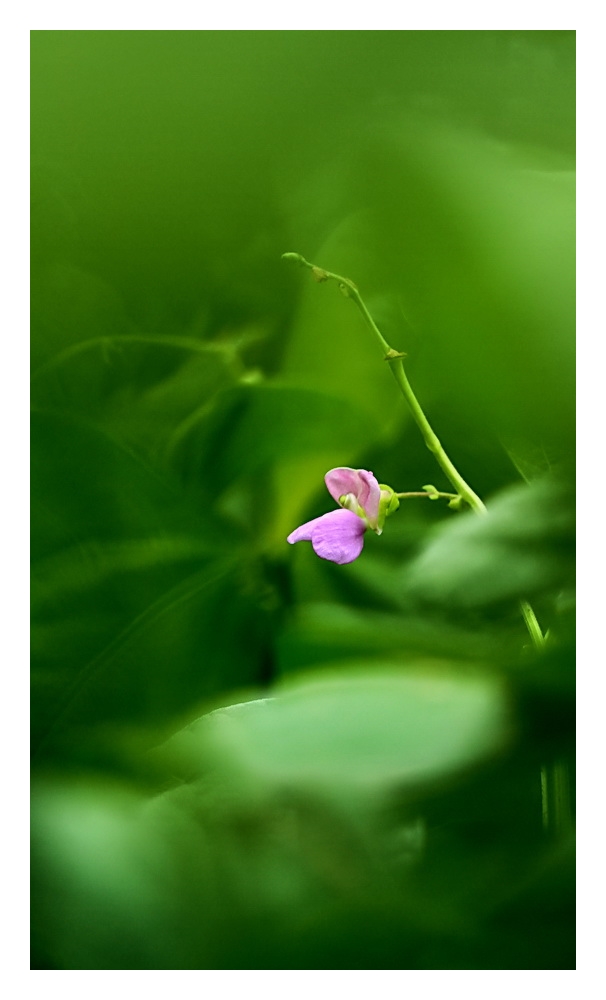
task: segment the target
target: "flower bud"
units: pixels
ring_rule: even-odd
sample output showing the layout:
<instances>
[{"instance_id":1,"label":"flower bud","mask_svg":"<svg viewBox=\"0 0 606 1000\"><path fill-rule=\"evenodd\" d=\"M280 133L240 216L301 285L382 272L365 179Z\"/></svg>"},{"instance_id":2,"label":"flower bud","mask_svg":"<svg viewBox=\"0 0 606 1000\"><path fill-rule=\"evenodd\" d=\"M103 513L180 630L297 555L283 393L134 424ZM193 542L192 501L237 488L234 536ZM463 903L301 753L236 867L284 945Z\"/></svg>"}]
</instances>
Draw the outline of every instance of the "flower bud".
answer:
<instances>
[{"instance_id":1,"label":"flower bud","mask_svg":"<svg viewBox=\"0 0 606 1000\"><path fill-rule=\"evenodd\" d=\"M398 509L400 505L399 499L392 488L384 484L380 484L380 491L379 509L377 521L377 527L375 530L379 535L382 532L386 518Z\"/></svg>"}]
</instances>

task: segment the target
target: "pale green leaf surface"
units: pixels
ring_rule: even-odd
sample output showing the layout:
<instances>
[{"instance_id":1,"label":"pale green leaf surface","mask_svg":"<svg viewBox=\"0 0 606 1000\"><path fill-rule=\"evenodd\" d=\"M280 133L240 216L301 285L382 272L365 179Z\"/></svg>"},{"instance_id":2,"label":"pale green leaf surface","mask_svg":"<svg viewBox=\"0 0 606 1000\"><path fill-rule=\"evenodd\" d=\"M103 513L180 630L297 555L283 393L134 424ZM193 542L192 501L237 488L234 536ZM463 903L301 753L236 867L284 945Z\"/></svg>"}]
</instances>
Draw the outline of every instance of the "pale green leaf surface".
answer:
<instances>
[{"instance_id":1,"label":"pale green leaf surface","mask_svg":"<svg viewBox=\"0 0 606 1000\"><path fill-rule=\"evenodd\" d=\"M414 786L443 777L482 759L502 746L508 731L507 710L501 685L489 675L463 673L459 676L437 670L405 671L382 661L362 663L359 670L298 680L276 692L275 697L219 709L194 725L219 759L235 760L244 770L272 783L336 789L340 787L383 790L394 785Z\"/></svg>"}]
</instances>

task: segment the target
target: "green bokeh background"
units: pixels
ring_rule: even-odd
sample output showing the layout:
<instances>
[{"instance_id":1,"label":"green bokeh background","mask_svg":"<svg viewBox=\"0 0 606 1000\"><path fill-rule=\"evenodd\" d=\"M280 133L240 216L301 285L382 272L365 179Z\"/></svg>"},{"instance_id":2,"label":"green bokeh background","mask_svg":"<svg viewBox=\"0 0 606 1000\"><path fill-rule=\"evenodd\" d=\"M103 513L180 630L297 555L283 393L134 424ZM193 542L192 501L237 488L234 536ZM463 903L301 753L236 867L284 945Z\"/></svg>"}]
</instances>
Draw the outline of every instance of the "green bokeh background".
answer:
<instances>
[{"instance_id":1,"label":"green bokeh background","mask_svg":"<svg viewBox=\"0 0 606 1000\"><path fill-rule=\"evenodd\" d=\"M32 39L32 509L33 967L57 969L234 968L552 969L574 967L571 824L573 727L574 209L574 31L33 31ZM390 344L407 353L407 374L451 458L494 512L484 524L430 500L405 501L380 538L367 536L360 560L342 568L318 559L307 544L288 547L284 538L298 523L333 509L322 476L338 464L369 469L397 490L450 489L408 415L381 354L351 302L279 259L288 250L353 279ZM550 639L543 654L531 651L517 604L530 598ZM245 708L207 719L210 710L244 702Z\"/></svg>"}]
</instances>

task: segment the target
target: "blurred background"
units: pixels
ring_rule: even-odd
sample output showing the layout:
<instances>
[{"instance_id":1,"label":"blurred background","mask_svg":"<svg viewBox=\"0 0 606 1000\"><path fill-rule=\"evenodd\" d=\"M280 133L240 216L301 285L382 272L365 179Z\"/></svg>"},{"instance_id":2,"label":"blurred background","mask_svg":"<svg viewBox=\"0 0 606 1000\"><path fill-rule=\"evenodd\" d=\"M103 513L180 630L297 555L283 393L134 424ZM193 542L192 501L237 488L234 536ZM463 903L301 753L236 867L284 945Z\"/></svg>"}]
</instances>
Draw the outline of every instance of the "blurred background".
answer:
<instances>
[{"instance_id":1,"label":"blurred background","mask_svg":"<svg viewBox=\"0 0 606 1000\"><path fill-rule=\"evenodd\" d=\"M31 36L33 969L574 969L573 812L574 125L575 36L569 31L33 31ZM355 281L389 343L407 353L407 374L449 456L493 512L487 522L424 499L404 501L379 538L368 533L360 560L340 567L316 558L309 544L286 545L288 532L335 507L322 480L332 466L366 468L397 490L451 489L420 438L377 347L351 301L279 258L289 250ZM532 650L518 607L530 599L548 639L543 651Z\"/></svg>"}]
</instances>

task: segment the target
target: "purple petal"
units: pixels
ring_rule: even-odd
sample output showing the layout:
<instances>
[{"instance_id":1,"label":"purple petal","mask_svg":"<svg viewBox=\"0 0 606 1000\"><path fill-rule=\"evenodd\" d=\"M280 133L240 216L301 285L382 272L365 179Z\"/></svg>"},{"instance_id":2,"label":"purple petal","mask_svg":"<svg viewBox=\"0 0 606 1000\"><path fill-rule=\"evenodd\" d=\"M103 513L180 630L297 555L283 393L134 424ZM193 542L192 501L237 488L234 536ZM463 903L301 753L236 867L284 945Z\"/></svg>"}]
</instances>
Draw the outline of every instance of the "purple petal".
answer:
<instances>
[{"instance_id":1,"label":"purple petal","mask_svg":"<svg viewBox=\"0 0 606 1000\"><path fill-rule=\"evenodd\" d=\"M363 537L366 527L364 521L350 510L338 509L314 519L297 528L288 536L287 541L292 544L304 540L310 540L317 556L342 565L354 561L361 553L363 546Z\"/></svg>"},{"instance_id":2,"label":"purple petal","mask_svg":"<svg viewBox=\"0 0 606 1000\"><path fill-rule=\"evenodd\" d=\"M380 487L373 473L366 470L357 470L344 467L331 470L325 476L326 486L332 497L338 502L340 497L351 493L355 496L359 504L365 511L372 527L377 522L380 497Z\"/></svg>"},{"instance_id":3,"label":"purple petal","mask_svg":"<svg viewBox=\"0 0 606 1000\"><path fill-rule=\"evenodd\" d=\"M372 528L376 525L379 510L380 494L381 493L379 484L373 473L365 470L359 470L359 477L363 484L363 488L359 497L359 502L365 511Z\"/></svg>"},{"instance_id":4,"label":"purple petal","mask_svg":"<svg viewBox=\"0 0 606 1000\"><path fill-rule=\"evenodd\" d=\"M291 544L304 540L307 541L312 541L312 532L314 525L328 515L322 515L322 517L317 518L305 523L297 528L287 537L287 542Z\"/></svg>"},{"instance_id":5,"label":"purple petal","mask_svg":"<svg viewBox=\"0 0 606 1000\"><path fill-rule=\"evenodd\" d=\"M334 500L338 503L340 497L351 493L357 497L359 492L360 484L358 471L350 468L336 468L328 472L325 476L325 482L328 490Z\"/></svg>"},{"instance_id":6,"label":"purple petal","mask_svg":"<svg viewBox=\"0 0 606 1000\"><path fill-rule=\"evenodd\" d=\"M313 524L311 539L314 550L319 557L341 565L353 562L360 554L363 547L363 538L366 526L363 520L353 512L345 509L340 509L331 512L317 519Z\"/></svg>"}]
</instances>

